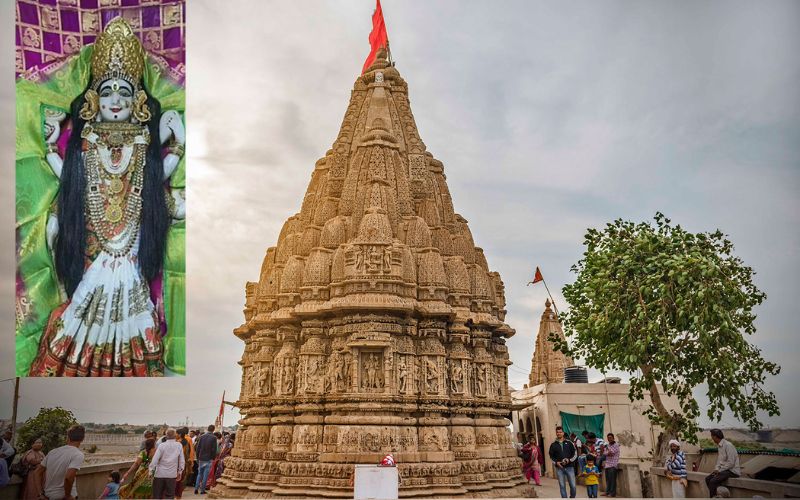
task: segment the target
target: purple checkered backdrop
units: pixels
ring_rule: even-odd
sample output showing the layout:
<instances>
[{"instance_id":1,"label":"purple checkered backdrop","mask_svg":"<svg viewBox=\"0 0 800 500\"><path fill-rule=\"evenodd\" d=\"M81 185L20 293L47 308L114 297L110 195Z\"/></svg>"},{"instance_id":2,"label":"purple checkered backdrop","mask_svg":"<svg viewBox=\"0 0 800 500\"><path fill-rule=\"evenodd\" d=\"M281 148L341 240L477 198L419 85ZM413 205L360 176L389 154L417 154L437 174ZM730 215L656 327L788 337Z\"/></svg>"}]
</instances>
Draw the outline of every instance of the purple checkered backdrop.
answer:
<instances>
[{"instance_id":1,"label":"purple checkered backdrop","mask_svg":"<svg viewBox=\"0 0 800 500\"><path fill-rule=\"evenodd\" d=\"M92 43L110 20L121 15L133 28L148 53L156 58L176 82L182 84L185 76L185 0L16 0L16 76L36 81L56 68L85 45Z\"/></svg>"}]
</instances>

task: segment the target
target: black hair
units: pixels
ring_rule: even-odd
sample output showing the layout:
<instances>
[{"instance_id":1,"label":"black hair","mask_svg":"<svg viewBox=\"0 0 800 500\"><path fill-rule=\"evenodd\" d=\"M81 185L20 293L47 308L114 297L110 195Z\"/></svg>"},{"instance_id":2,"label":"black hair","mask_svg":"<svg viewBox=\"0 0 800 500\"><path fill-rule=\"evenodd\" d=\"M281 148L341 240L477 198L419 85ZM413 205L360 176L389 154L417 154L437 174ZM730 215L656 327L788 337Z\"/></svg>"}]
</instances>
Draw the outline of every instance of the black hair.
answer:
<instances>
[{"instance_id":1,"label":"black hair","mask_svg":"<svg viewBox=\"0 0 800 500\"><path fill-rule=\"evenodd\" d=\"M84 274L86 244L85 197L86 185L85 170L82 152L82 134L86 121L80 117L80 110L85 102L85 90L71 104L72 131L68 141L66 153L63 164L58 202L59 231L55 251L56 272L64 285L70 299ZM145 90L147 97L147 105L152 115L148 125L150 140L146 153L143 183L138 262L143 276L149 283L161 270L165 247L166 234L170 224L163 183L163 163L161 157L159 121L161 114L160 103Z\"/></svg>"},{"instance_id":2,"label":"black hair","mask_svg":"<svg viewBox=\"0 0 800 500\"><path fill-rule=\"evenodd\" d=\"M716 429L711 429L710 432L711 435L720 439L724 439L724 435L722 431L723 430L718 429L714 428Z\"/></svg>"},{"instance_id":3,"label":"black hair","mask_svg":"<svg viewBox=\"0 0 800 500\"><path fill-rule=\"evenodd\" d=\"M563 427L561 426L556 426L555 430L557 430L555 431L562 430L563 432Z\"/></svg>"},{"instance_id":4,"label":"black hair","mask_svg":"<svg viewBox=\"0 0 800 500\"><path fill-rule=\"evenodd\" d=\"M588 454L587 453L586 460L588 462L594 462L596 461L596 457L594 455Z\"/></svg>"},{"instance_id":5,"label":"black hair","mask_svg":"<svg viewBox=\"0 0 800 500\"><path fill-rule=\"evenodd\" d=\"M587 438L590 439L596 439L596 437L597 437L595 433L592 432L588 434Z\"/></svg>"},{"instance_id":6,"label":"black hair","mask_svg":"<svg viewBox=\"0 0 800 500\"><path fill-rule=\"evenodd\" d=\"M116 483L120 483L120 473L117 471L113 471L110 473L110 477L111 477L113 482Z\"/></svg>"},{"instance_id":7,"label":"black hair","mask_svg":"<svg viewBox=\"0 0 800 500\"><path fill-rule=\"evenodd\" d=\"M582 434L585 438L589 433L587 430L583 430L582 433Z\"/></svg>"},{"instance_id":8,"label":"black hair","mask_svg":"<svg viewBox=\"0 0 800 500\"><path fill-rule=\"evenodd\" d=\"M72 425L67 431L67 436L69 441L76 442L82 442L85 437L85 430L84 426L80 425Z\"/></svg>"}]
</instances>

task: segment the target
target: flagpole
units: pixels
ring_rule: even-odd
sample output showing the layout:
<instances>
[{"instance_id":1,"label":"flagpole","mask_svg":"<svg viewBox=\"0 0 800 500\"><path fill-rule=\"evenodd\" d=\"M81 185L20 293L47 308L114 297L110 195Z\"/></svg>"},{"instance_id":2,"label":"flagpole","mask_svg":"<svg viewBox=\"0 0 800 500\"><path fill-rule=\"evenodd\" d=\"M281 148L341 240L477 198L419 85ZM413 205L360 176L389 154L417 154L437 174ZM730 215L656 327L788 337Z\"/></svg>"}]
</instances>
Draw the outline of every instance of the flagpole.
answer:
<instances>
[{"instance_id":1,"label":"flagpole","mask_svg":"<svg viewBox=\"0 0 800 500\"><path fill-rule=\"evenodd\" d=\"M546 280L542 279L542 281L544 284L546 288L547 292L550 297L552 304L557 316L559 316L560 315L558 310L554 299L551 293L550 292L546 282Z\"/></svg>"},{"instance_id":2,"label":"flagpole","mask_svg":"<svg viewBox=\"0 0 800 500\"><path fill-rule=\"evenodd\" d=\"M540 271L538 267L537 267L535 272L534 281L528 282L526 286L537 283L538 281L542 281L544 284L547 292L555 311L557 316L560 314L557 308L556 303L547 285L546 281Z\"/></svg>"}]
</instances>

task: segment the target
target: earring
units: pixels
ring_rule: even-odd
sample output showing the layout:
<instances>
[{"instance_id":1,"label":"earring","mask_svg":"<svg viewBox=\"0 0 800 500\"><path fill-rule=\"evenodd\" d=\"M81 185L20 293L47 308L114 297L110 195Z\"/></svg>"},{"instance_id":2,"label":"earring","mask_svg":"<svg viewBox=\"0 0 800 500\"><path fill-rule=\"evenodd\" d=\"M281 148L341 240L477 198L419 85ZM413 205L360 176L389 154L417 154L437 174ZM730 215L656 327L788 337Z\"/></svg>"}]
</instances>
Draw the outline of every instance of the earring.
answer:
<instances>
[{"instance_id":1,"label":"earring","mask_svg":"<svg viewBox=\"0 0 800 500\"><path fill-rule=\"evenodd\" d=\"M90 121L95 118L99 110L99 96L95 90L89 89L84 95L85 102L82 107L79 113L80 118L86 121Z\"/></svg>"},{"instance_id":2,"label":"earring","mask_svg":"<svg viewBox=\"0 0 800 500\"><path fill-rule=\"evenodd\" d=\"M145 123L151 119L151 113L146 103L147 97L146 93L142 90L136 92L134 97L132 109L132 113L135 119L141 123Z\"/></svg>"}]
</instances>

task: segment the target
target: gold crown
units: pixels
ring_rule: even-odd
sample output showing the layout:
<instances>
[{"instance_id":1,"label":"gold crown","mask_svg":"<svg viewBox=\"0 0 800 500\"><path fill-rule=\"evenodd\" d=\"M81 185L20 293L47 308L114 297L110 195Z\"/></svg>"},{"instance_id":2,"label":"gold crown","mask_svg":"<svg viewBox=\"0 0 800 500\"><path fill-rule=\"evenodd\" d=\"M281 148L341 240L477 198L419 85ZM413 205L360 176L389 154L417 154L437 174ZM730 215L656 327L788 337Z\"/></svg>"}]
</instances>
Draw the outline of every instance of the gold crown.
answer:
<instances>
[{"instance_id":1,"label":"gold crown","mask_svg":"<svg viewBox=\"0 0 800 500\"><path fill-rule=\"evenodd\" d=\"M91 62L92 88L97 89L100 83L110 78L123 78L137 88L144 72L145 58L145 52L140 41L136 36L128 23L122 17L116 17L108 23L103 33L99 35L95 42Z\"/></svg>"}]
</instances>

